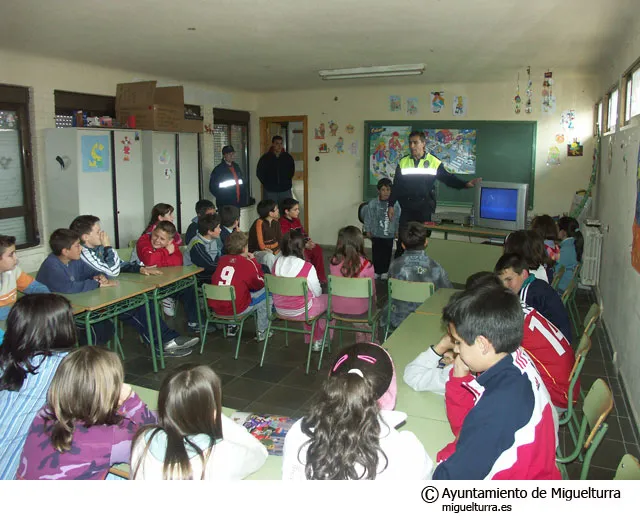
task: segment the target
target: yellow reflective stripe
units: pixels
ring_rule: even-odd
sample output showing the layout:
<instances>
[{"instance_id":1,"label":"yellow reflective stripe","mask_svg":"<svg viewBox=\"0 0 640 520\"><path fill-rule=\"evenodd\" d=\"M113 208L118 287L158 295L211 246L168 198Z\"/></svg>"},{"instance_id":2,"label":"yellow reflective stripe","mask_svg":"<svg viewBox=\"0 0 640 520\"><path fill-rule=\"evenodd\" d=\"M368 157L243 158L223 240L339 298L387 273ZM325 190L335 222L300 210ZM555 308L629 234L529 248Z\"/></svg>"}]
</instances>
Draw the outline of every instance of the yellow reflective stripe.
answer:
<instances>
[{"instance_id":1,"label":"yellow reflective stripe","mask_svg":"<svg viewBox=\"0 0 640 520\"><path fill-rule=\"evenodd\" d=\"M420 175L418 174L427 175L437 175L437 169L431 168L401 168L401 173L404 175Z\"/></svg>"}]
</instances>

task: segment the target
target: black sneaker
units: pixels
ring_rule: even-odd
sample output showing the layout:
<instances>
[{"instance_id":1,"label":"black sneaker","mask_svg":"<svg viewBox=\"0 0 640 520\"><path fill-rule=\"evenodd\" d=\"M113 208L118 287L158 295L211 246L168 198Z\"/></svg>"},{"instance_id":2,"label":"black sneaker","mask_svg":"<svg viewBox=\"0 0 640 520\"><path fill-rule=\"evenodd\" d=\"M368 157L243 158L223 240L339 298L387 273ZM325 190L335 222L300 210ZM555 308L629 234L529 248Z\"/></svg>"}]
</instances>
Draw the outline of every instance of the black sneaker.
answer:
<instances>
[{"instance_id":1,"label":"black sneaker","mask_svg":"<svg viewBox=\"0 0 640 520\"><path fill-rule=\"evenodd\" d=\"M227 337L235 337L237 334L239 327L236 325L227 325Z\"/></svg>"},{"instance_id":2,"label":"black sneaker","mask_svg":"<svg viewBox=\"0 0 640 520\"><path fill-rule=\"evenodd\" d=\"M198 335L201 333L201 330L197 323L191 323L191 322L187 324L189 332ZM210 333L216 332L218 330L215 324L214 323L210 323L207 329L207 334Z\"/></svg>"}]
</instances>

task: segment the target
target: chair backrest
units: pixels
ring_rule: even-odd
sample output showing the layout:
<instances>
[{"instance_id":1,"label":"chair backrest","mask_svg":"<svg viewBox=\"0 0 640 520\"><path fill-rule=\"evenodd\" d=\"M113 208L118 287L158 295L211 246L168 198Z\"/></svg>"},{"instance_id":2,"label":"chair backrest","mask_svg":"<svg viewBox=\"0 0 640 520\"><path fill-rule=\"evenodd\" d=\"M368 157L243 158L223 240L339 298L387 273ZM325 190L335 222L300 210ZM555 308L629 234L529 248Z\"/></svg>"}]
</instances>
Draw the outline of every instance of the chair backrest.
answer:
<instances>
[{"instance_id":1,"label":"chair backrest","mask_svg":"<svg viewBox=\"0 0 640 520\"><path fill-rule=\"evenodd\" d=\"M220 286L208 284L203 284L202 288L204 299L205 309L209 309L207 302L207 300L227 301L231 302L234 319L236 316L235 288L232 286Z\"/></svg>"},{"instance_id":2,"label":"chair backrest","mask_svg":"<svg viewBox=\"0 0 640 520\"><path fill-rule=\"evenodd\" d=\"M640 463L637 458L630 454L625 454L622 458L617 469L613 480L640 480Z\"/></svg>"},{"instance_id":3,"label":"chair backrest","mask_svg":"<svg viewBox=\"0 0 640 520\"><path fill-rule=\"evenodd\" d=\"M593 384L586 397L583 404L584 418L587 422L590 429L590 433L584 444L584 449L588 448L599 428L606 419L613 408L614 403L611 391L606 383L603 379L597 379Z\"/></svg>"},{"instance_id":4,"label":"chair backrest","mask_svg":"<svg viewBox=\"0 0 640 520\"><path fill-rule=\"evenodd\" d=\"M388 278L388 292L389 298L406 302L418 303L422 303L432 296L435 292L435 288L433 282L415 282Z\"/></svg>"},{"instance_id":5,"label":"chair backrest","mask_svg":"<svg viewBox=\"0 0 640 520\"><path fill-rule=\"evenodd\" d=\"M122 248L116 249L116 253L117 252L120 259L125 262L129 262L132 254L133 248L129 247L127 248Z\"/></svg>"},{"instance_id":6,"label":"chair backrest","mask_svg":"<svg viewBox=\"0 0 640 520\"><path fill-rule=\"evenodd\" d=\"M307 296L307 279L304 277L282 277L269 274L265 274L264 277L266 290L272 294L283 296Z\"/></svg>"},{"instance_id":7,"label":"chair backrest","mask_svg":"<svg viewBox=\"0 0 640 520\"><path fill-rule=\"evenodd\" d=\"M570 386L570 395L572 395L573 387L575 383L574 376L576 381L579 378L582 367L587 356L590 351L592 344L590 337L583 335L580 340L580 342L575 352L575 360L571 372L569 376Z\"/></svg>"},{"instance_id":8,"label":"chair backrest","mask_svg":"<svg viewBox=\"0 0 640 520\"><path fill-rule=\"evenodd\" d=\"M133 239L134 240L130 240L128 244L128 247L132 249L136 248L137 240Z\"/></svg>"},{"instance_id":9,"label":"chair backrest","mask_svg":"<svg viewBox=\"0 0 640 520\"><path fill-rule=\"evenodd\" d=\"M601 313L601 308L597 303L593 303L590 308L583 322L584 326L584 330L583 334L591 336L599 318Z\"/></svg>"},{"instance_id":10,"label":"chair backrest","mask_svg":"<svg viewBox=\"0 0 640 520\"><path fill-rule=\"evenodd\" d=\"M334 296L356 298L369 298L373 295L372 282L371 278L348 278L330 275L328 277L330 294Z\"/></svg>"},{"instance_id":11,"label":"chair backrest","mask_svg":"<svg viewBox=\"0 0 640 520\"><path fill-rule=\"evenodd\" d=\"M556 271L551 283L551 287L557 290L560 281L566 270L566 268L564 265L560 265Z\"/></svg>"},{"instance_id":12,"label":"chair backrest","mask_svg":"<svg viewBox=\"0 0 640 520\"><path fill-rule=\"evenodd\" d=\"M567 305L577 287L577 282L576 277L572 278L564 292L561 297L563 305Z\"/></svg>"}]
</instances>

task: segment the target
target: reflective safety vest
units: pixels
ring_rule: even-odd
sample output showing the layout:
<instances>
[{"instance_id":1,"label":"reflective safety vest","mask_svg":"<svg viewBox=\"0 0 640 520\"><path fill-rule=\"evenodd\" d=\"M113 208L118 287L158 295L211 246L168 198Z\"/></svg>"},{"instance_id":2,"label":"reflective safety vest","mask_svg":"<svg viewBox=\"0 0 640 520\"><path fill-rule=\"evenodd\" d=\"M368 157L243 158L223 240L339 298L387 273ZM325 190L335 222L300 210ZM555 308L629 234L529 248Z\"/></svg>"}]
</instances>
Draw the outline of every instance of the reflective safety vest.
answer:
<instances>
[{"instance_id":1,"label":"reflective safety vest","mask_svg":"<svg viewBox=\"0 0 640 520\"><path fill-rule=\"evenodd\" d=\"M417 168L415 165L413 155L408 155L402 158L399 163L402 175L428 175L435 176L440 165L441 161L431 154L427 153L424 158L420 159Z\"/></svg>"}]
</instances>

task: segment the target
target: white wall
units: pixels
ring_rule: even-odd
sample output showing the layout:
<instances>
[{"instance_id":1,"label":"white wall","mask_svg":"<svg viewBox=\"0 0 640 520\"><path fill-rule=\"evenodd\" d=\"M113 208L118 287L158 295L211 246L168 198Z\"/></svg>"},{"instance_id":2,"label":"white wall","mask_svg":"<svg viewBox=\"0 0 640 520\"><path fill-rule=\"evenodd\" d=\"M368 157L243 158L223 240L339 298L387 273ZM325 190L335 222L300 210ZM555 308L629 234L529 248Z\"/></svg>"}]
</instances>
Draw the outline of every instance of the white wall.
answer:
<instances>
[{"instance_id":1,"label":"white wall","mask_svg":"<svg viewBox=\"0 0 640 520\"><path fill-rule=\"evenodd\" d=\"M538 120L534 212L556 214L569 211L573 193L587 186L590 173L593 148L592 131L593 120L592 105L596 90L596 80L589 77L565 77L561 71L554 71L554 93L557 99L557 107L554 114L541 114L541 100L542 70L534 71L534 84L533 113L529 114L514 114L514 99L516 86L516 70L513 82L466 84L420 84L398 87L364 87L356 81L335 82L322 90L294 91L259 94L257 100L257 116L252 123L253 136L258 135L258 117L275 116L308 115L309 127L309 230L315 241L325 244L334 244L339 227L349 224L358 224L356 212L358 204L362 201L364 120L453 120L451 101L457 94L467 96L469 104L466 120ZM566 109L576 109L575 130L564 133L567 141L577 136L584 146L584 157L566 159L566 144L558 146L563 150L561 165L552 167L546 165L548 147L555 144L555 134L563 132L560 124L561 112ZM338 136L343 135L347 147L355 138L359 145L358 157L353 157L347 150L343 155L318 153L313 130L320 122L328 123L333 118L339 126ZM389 112L389 95L401 95L404 103L407 97L416 97L420 100L418 116L407 116L404 104L402 112ZM445 90L446 108L439 114L431 114L429 93L434 90ZM351 136L343 130L348 123L354 125L356 131ZM526 81L521 71L520 82L522 98L526 89ZM329 137L328 128L326 143L333 147L337 137ZM256 164L259 151L254 146L252 164ZM320 162L313 160L318 154Z\"/></svg>"},{"instance_id":2,"label":"white wall","mask_svg":"<svg viewBox=\"0 0 640 520\"><path fill-rule=\"evenodd\" d=\"M596 201L596 213L605 226L605 231L599 287L604 307L604 318L613 347L617 354L617 364L627 389L636 422L640 424L640 350L637 345L640 334L640 274L631 266L632 228L636 204L638 155L640 142L640 115L630 124L602 138L601 170L598 182L598 195ZM626 43L618 48L615 54L602 62L602 72L597 97L593 99L594 103L603 95L640 56L640 18L633 29L625 32L630 36ZM611 161L608 157L611 149Z\"/></svg>"},{"instance_id":3,"label":"white wall","mask_svg":"<svg viewBox=\"0 0 640 520\"><path fill-rule=\"evenodd\" d=\"M183 82L178 79L153 77L135 72L90 65L0 50L1 77L0 82L7 84L22 86L31 88L31 123L36 191L36 203L38 211L38 225L41 236L41 246L21 251L19 255L24 268L28 271L36 270L46 254L46 244L50 231L45 218L47 201L42 188L43 171L40 165L44 165L43 146L43 129L55 127L55 117L54 90L61 90L106 95L115 95L117 83L157 79L160 86L177 85L185 85L185 103L202 105L205 124L211 124L213 115L212 111L213 107L252 111L256 105L256 95L249 93L222 89L207 85ZM213 169L213 139L211 135L203 134L203 167L205 174Z\"/></svg>"}]
</instances>

